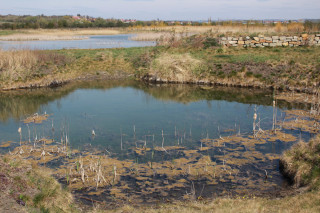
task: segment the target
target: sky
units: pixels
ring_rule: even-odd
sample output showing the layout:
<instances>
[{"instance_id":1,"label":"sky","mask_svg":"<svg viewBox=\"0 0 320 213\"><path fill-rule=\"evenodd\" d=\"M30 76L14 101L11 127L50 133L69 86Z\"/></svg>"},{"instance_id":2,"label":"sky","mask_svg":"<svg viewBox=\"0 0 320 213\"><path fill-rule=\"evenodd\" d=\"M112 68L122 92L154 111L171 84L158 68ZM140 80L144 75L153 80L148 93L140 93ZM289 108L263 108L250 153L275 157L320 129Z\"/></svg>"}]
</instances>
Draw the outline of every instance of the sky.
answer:
<instances>
[{"instance_id":1,"label":"sky","mask_svg":"<svg viewBox=\"0 0 320 213\"><path fill-rule=\"evenodd\" d=\"M14 14L17 15L74 15L78 14L106 18L127 18L142 20L152 20L156 19L167 20L206 20L211 17L212 20L239 19L302 19L306 18L315 19L320 19L320 0L49 0L0 0L0 15Z\"/></svg>"}]
</instances>

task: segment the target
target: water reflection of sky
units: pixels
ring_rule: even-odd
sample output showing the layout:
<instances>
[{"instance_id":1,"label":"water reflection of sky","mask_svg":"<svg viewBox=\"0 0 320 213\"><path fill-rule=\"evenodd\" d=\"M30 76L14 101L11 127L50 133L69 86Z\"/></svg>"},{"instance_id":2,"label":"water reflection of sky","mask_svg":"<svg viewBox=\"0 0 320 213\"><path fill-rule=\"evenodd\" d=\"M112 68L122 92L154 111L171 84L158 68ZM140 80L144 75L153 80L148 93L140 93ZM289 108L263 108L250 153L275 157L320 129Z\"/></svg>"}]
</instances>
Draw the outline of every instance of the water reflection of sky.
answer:
<instances>
[{"instance_id":1,"label":"water reflection of sky","mask_svg":"<svg viewBox=\"0 0 320 213\"><path fill-rule=\"evenodd\" d=\"M148 41L135 41L129 39L134 35L130 34L121 34L119 35L102 35L90 36L89 39L77 40L65 40L43 41L0 41L0 48L5 50L12 49L89 49L110 48L126 48L133 47L154 46L156 42Z\"/></svg>"},{"instance_id":2,"label":"water reflection of sky","mask_svg":"<svg viewBox=\"0 0 320 213\"><path fill-rule=\"evenodd\" d=\"M2 103L13 107L18 100L17 109L9 113L8 109L3 111L5 119L0 124L0 142L20 139L17 130L22 125L23 136L27 138L27 126L13 116L17 110L28 114L19 116L25 117L32 112L53 114L43 125L30 125L33 131L42 136L51 137L51 126L53 121L55 128L54 138L58 141L61 134L61 128L67 125L67 131L71 142L76 148L86 143L92 143L98 145L114 147L115 151L119 148L120 132L124 133L124 140L129 141L133 138L133 129L135 125L136 135L139 139L144 140L146 135L155 135L155 141L161 143L161 131L165 131L167 145L175 145L176 141L175 133L181 135L192 133L192 137L195 142L205 137L216 138L236 133L229 130L234 128L236 132L247 133L252 132L252 125L254 109L254 105L234 101L202 99L195 100L188 103L178 102L174 100L166 100L168 93L177 94L175 98L182 98L179 93L191 88L179 88L178 85L173 93L175 86L169 89L153 87L149 89L143 90L131 87L119 87L115 85L112 89L77 89L67 95L46 101L41 101L43 97L22 99L14 98L10 101ZM272 127L272 106L258 105L256 110L263 120L260 125L264 130ZM203 97L209 97L211 93L216 93L220 91L205 91ZM90 134L94 128L96 136L93 141ZM32 107L32 103L38 105Z\"/></svg>"}]
</instances>

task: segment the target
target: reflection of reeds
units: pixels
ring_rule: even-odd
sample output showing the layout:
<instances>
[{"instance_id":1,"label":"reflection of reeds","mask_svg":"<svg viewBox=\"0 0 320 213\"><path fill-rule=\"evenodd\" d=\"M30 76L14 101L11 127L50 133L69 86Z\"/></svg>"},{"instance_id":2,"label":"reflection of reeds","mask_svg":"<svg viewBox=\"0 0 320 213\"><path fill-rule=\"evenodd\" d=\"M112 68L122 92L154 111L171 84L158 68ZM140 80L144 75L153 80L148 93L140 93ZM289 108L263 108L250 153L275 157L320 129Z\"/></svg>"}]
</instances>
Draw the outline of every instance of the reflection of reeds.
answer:
<instances>
[{"instance_id":1,"label":"reflection of reeds","mask_svg":"<svg viewBox=\"0 0 320 213\"><path fill-rule=\"evenodd\" d=\"M162 131L162 147L164 150L164 137L163 128Z\"/></svg>"}]
</instances>

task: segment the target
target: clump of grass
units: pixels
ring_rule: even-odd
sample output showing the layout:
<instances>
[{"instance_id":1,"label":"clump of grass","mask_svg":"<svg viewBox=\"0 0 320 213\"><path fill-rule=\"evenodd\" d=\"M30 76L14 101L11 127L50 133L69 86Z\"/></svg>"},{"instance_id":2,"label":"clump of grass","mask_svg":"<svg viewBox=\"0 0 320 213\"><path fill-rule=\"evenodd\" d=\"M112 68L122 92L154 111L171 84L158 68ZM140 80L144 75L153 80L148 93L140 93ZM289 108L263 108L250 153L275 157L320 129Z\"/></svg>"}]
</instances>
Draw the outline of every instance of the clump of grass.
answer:
<instances>
[{"instance_id":1,"label":"clump of grass","mask_svg":"<svg viewBox=\"0 0 320 213\"><path fill-rule=\"evenodd\" d=\"M59 183L52 177L47 174L51 173L43 168L37 168L39 169L34 169L28 172L27 175L31 183L38 189L38 193L36 193L32 200L33 203L32 206L42 209L49 210L56 212L67 212L71 210L70 206L73 202L72 196L67 190L63 189Z\"/></svg>"},{"instance_id":2,"label":"clump of grass","mask_svg":"<svg viewBox=\"0 0 320 213\"><path fill-rule=\"evenodd\" d=\"M308 143L300 142L292 147L291 149L284 153L283 157L281 159L281 164L282 170L288 177L292 179L297 187L307 185L312 188L319 189L320 183L320 135L318 135Z\"/></svg>"},{"instance_id":3,"label":"clump of grass","mask_svg":"<svg viewBox=\"0 0 320 213\"><path fill-rule=\"evenodd\" d=\"M202 61L193 57L189 54L174 54L164 53L154 60L154 61L151 67L154 75L161 78L162 79L166 79L169 81L176 81L180 82L193 81L193 77L198 74L204 69Z\"/></svg>"}]
</instances>

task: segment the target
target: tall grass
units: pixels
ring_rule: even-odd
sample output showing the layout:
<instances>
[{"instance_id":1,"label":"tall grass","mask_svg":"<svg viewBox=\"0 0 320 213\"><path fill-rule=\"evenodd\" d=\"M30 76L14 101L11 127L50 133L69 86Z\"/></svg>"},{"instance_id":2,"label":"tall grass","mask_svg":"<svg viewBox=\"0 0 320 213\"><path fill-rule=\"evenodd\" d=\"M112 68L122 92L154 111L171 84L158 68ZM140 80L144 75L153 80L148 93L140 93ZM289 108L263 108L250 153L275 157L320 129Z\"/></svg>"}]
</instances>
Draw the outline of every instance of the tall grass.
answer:
<instances>
[{"instance_id":1,"label":"tall grass","mask_svg":"<svg viewBox=\"0 0 320 213\"><path fill-rule=\"evenodd\" d=\"M28 50L14 50L6 51L0 50L0 79L5 82L23 81L29 79L29 78L40 77L53 71L54 67L67 63L67 57L61 54L53 52L40 51Z\"/></svg>"},{"instance_id":2,"label":"tall grass","mask_svg":"<svg viewBox=\"0 0 320 213\"><path fill-rule=\"evenodd\" d=\"M227 36L230 35L241 35L262 34L266 35L283 34L290 34L301 33L304 29L303 24L299 23L291 23L286 25L278 24L275 26L252 26L248 25L234 26L223 26L219 25L215 26L162 26L131 28L131 31L136 32L152 32L157 33L162 32L170 32L174 31L177 33L187 32L191 34L199 34L209 32L213 33L216 35L221 35L223 34Z\"/></svg>"},{"instance_id":3,"label":"tall grass","mask_svg":"<svg viewBox=\"0 0 320 213\"><path fill-rule=\"evenodd\" d=\"M0 76L1 80L7 80L11 81L22 80L26 79L37 64L37 57L34 51L26 50L14 51L16 50L8 51L4 51L0 50Z\"/></svg>"}]
</instances>

